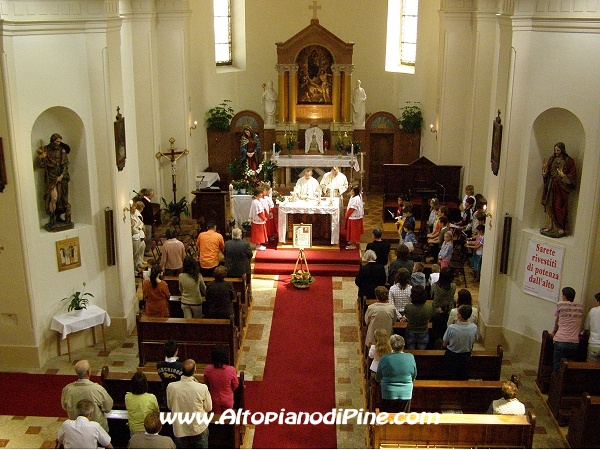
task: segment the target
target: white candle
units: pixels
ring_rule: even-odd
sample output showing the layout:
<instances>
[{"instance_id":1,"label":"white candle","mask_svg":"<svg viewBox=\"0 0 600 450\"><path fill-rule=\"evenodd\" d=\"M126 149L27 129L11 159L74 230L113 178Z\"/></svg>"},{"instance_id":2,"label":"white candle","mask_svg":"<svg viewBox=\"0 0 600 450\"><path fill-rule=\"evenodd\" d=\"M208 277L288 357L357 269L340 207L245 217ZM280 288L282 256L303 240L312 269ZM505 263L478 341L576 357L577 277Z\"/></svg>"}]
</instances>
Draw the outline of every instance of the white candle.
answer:
<instances>
[{"instance_id":1,"label":"white candle","mask_svg":"<svg viewBox=\"0 0 600 450\"><path fill-rule=\"evenodd\" d=\"M275 155L276 151L276 146L274 142L272 148L273 155Z\"/></svg>"}]
</instances>

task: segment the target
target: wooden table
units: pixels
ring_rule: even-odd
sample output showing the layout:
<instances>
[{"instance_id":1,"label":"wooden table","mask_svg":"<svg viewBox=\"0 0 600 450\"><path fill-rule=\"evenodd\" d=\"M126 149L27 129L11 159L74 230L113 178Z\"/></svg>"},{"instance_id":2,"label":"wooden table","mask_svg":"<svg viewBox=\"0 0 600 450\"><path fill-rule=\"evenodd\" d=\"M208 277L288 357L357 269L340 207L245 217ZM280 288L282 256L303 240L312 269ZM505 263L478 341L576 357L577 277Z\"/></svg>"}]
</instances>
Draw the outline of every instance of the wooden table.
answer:
<instances>
[{"instance_id":1,"label":"wooden table","mask_svg":"<svg viewBox=\"0 0 600 450\"><path fill-rule=\"evenodd\" d=\"M288 225L287 222L287 216L290 214L329 214L331 217L331 233L330 244L335 245L339 243L340 222L339 217L339 198L328 198L309 200L299 200L292 202L287 199L283 202L279 204L278 227L279 239L279 243L285 243Z\"/></svg>"},{"instance_id":2,"label":"wooden table","mask_svg":"<svg viewBox=\"0 0 600 450\"><path fill-rule=\"evenodd\" d=\"M65 313L53 317L50 328L58 333L58 355L61 356L61 340L66 338L69 358L69 362L71 362L71 352L69 335L76 332L91 329L93 338L94 346L96 343L95 326L101 325L103 342L105 351L107 350L106 345L105 326L110 326L111 321L107 312L101 308L95 305L89 305L87 309Z\"/></svg>"}]
</instances>

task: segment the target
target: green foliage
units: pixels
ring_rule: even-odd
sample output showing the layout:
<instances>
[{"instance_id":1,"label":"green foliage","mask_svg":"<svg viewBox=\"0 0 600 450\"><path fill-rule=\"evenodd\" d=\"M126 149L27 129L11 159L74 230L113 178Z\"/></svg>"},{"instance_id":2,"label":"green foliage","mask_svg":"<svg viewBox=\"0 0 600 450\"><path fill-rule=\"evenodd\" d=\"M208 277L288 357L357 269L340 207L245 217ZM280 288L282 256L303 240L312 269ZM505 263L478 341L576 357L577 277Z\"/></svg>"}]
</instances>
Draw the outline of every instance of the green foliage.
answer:
<instances>
[{"instance_id":1,"label":"green foliage","mask_svg":"<svg viewBox=\"0 0 600 450\"><path fill-rule=\"evenodd\" d=\"M249 189L249 185L247 181L245 180L233 180L231 183L234 190L246 189L247 190Z\"/></svg>"},{"instance_id":2,"label":"green foliage","mask_svg":"<svg viewBox=\"0 0 600 450\"><path fill-rule=\"evenodd\" d=\"M281 142L277 141L275 143L275 151L276 153L280 153L283 147L282 146Z\"/></svg>"},{"instance_id":3,"label":"green foliage","mask_svg":"<svg viewBox=\"0 0 600 450\"><path fill-rule=\"evenodd\" d=\"M404 131L412 133L420 132L422 126L423 120L422 112L419 106L415 104L411 106L411 102L405 102L409 105L402 108L402 113L400 119L398 120L399 124Z\"/></svg>"},{"instance_id":4,"label":"green foliage","mask_svg":"<svg viewBox=\"0 0 600 450\"><path fill-rule=\"evenodd\" d=\"M290 153L291 155L292 150L296 147L297 143L297 141L292 137L287 137L286 140L286 146L288 153Z\"/></svg>"},{"instance_id":5,"label":"green foliage","mask_svg":"<svg viewBox=\"0 0 600 450\"><path fill-rule=\"evenodd\" d=\"M237 160L232 161L227 167L227 172L231 175L233 180L238 180L243 178L244 176L245 167Z\"/></svg>"},{"instance_id":6,"label":"green foliage","mask_svg":"<svg viewBox=\"0 0 600 450\"><path fill-rule=\"evenodd\" d=\"M340 154L345 150L346 146L343 140L343 139L338 138L335 142L335 147L338 153L340 153Z\"/></svg>"},{"instance_id":7,"label":"green foliage","mask_svg":"<svg viewBox=\"0 0 600 450\"><path fill-rule=\"evenodd\" d=\"M83 287L81 291L78 291L68 297L63 298L61 301L69 301L68 312L74 310L78 310L87 309L87 305L89 304L89 299L86 297L94 297L94 295L88 292L85 292L85 287L87 283L83 282Z\"/></svg>"},{"instance_id":8,"label":"green foliage","mask_svg":"<svg viewBox=\"0 0 600 450\"><path fill-rule=\"evenodd\" d=\"M360 152L361 148L361 142L359 141L352 141L354 142L350 143L354 145L354 154L358 154ZM347 148L349 154L350 153L352 152L352 145L350 145L348 149Z\"/></svg>"},{"instance_id":9,"label":"green foliage","mask_svg":"<svg viewBox=\"0 0 600 450\"><path fill-rule=\"evenodd\" d=\"M186 197L182 197L178 202L172 201L167 204L166 200L161 197L161 201L165 207L160 209L169 215L169 217L179 217L181 213L185 213L189 217L190 213L188 206L188 203Z\"/></svg>"},{"instance_id":10,"label":"green foliage","mask_svg":"<svg viewBox=\"0 0 600 450\"><path fill-rule=\"evenodd\" d=\"M206 114L206 122L207 128L211 129L222 130L226 131L230 129L231 125L231 120L234 116L234 112L233 108L228 104L232 102L226 99L218 105L208 110Z\"/></svg>"},{"instance_id":11,"label":"green foliage","mask_svg":"<svg viewBox=\"0 0 600 450\"><path fill-rule=\"evenodd\" d=\"M308 285L315 281L315 280L308 271L307 272L300 269L295 272L292 275L291 283L295 285Z\"/></svg>"},{"instance_id":12,"label":"green foliage","mask_svg":"<svg viewBox=\"0 0 600 450\"><path fill-rule=\"evenodd\" d=\"M249 221L245 221L240 226L245 236L249 236L251 231L251 224Z\"/></svg>"},{"instance_id":13,"label":"green foliage","mask_svg":"<svg viewBox=\"0 0 600 450\"><path fill-rule=\"evenodd\" d=\"M262 176L262 180L271 184L273 181L273 176L275 172L278 167L277 163L271 160L261 162L261 169L260 173Z\"/></svg>"}]
</instances>

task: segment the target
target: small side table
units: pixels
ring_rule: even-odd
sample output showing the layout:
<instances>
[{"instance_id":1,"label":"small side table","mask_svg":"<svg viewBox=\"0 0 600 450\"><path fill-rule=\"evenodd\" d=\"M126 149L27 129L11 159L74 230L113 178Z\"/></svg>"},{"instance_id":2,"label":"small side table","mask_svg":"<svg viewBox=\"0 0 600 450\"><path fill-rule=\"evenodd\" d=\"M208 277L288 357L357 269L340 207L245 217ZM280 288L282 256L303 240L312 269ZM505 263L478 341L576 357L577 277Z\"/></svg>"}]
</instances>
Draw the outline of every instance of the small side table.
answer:
<instances>
[{"instance_id":1,"label":"small side table","mask_svg":"<svg viewBox=\"0 0 600 450\"><path fill-rule=\"evenodd\" d=\"M91 328L94 345L96 345L95 326L101 325L104 350L106 351L106 345L105 326L110 326L111 321L107 312L101 308L95 305L89 305L87 309L65 313L53 317L50 328L58 333L58 355L61 356L61 340L66 338L69 358L69 362L71 362L71 352L69 335L73 333Z\"/></svg>"}]
</instances>

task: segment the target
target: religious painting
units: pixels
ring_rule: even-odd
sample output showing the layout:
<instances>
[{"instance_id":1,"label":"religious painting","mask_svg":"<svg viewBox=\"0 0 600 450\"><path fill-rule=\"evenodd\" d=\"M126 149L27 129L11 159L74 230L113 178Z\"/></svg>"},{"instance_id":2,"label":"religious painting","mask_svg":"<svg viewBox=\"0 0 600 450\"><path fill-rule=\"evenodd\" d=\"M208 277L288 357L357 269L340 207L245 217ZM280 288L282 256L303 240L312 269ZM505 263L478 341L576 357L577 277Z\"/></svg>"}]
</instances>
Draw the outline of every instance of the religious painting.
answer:
<instances>
[{"instance_id":1,"label":"religious painting","mask_svg":"<svg viewBox=\"0 0 600 450\"><path fill-rule=\"evenodd\" d=\"M308 224L293 224L293 247L302 249L307 248L311 248L312 244L312 225Z\"/></svg>"},{"instance_id":2,"label":"religious painting","mask_svg":"<svg viewBox=\"0 0 600 450\"><path fill-rule=\"evenodd\" d=\"M126 148L125 125L124 118L117 107L117 113L116 120L114 123L115 147L116 153L116 160L118 171L122 171L125 167L126 153Z\"/></svg>"},{"instance_id":3,"label":"religious painting","mask_svg":"<svg viewBox=\"0 0 600 450\"><path fill-rule=\"evenodd\" d=\"M59 272L82 266L81 265L81 261L79 239L78 237L74 237L56 242L56 251L58 267Z\"/></svg>"},{"instance_id":4,"label":"religious painting","mask_svg":"<svg viewBox=\"0 0 600 450\"><path fill-rule=\"evenodd\" d=\"M491 168L494 175L497 176L498 174L500 159L502 136L502 128L500 116L500 110L498 110L498 116L494 119L493 124L492 148L491 151Z\"/></svg>"},{"instance_id":5,"label":"religious painting","mask_svg":"<svg viewBox=\"0 0 600 450\"><path fill-rule=\"evenodd\" d=\"M2 138L0 138L0 193L2 193L4 189L4 188L7 184L7 179L5 162L3 149Z\"/></svg>"},{"instance_id":6,"label":"religious painting","mask_svg":"<svg viewBox=\"0 0 600 450\"><path fill-rule=\"evenodd\" d=\"M332 105L332 96L331 98L333 76L332 72L333 58L331 54L326 48L319 45L310 45L301 50L296 61L298 65L298 104L327 105Z\"/></svg>"}]
</instances>

